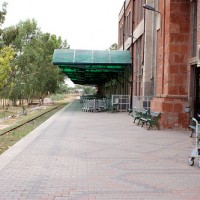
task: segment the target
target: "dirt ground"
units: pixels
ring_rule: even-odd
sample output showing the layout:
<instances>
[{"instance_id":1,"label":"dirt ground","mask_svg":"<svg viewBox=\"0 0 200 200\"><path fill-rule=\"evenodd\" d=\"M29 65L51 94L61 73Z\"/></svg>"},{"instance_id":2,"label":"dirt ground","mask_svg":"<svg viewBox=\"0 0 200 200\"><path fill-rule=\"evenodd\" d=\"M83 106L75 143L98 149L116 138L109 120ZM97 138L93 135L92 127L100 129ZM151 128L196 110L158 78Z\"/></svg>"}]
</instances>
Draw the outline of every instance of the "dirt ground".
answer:
<instances>
[{"instance_id":1,"label":"dirt ground","mask_svg":"<svg viewBox=\"0 0 200 200\"><path fill-rule=\"evenodd\" d=\"M61 101L54 102L53 104L43 105L44 106L33 105L28 107L28 106L25 107L26 113L26 115L23 115L22 111L23 111L22 107L9 107L8 110L1 110L0 113L1 116L0 121L0 154L1 154L33 130L59 110L64 106L74 100L78 96L71 96L67 95L66 98ZM16 130L15 127L19 127ZM22 125L24 126L19 126Z\"/></svg>"},{"instance_id":2,"label":"dirt ground","mask_svg":"<svg viewBox=\"0 0 200 200\"><path fill-rule=\"evenodd\" d=\"M14 106L9 106L6 110L1 108L0 111L0 130L2 130L9 127L14 125L18 122L24 119L24 118L28 118L43 112L54 107L58 104L60 104L70 102L78 96L72 95L67 95L64 99L57 102L51 103L44 103L44 105L40 106L37 104L32 105L28 106L24 106L25 108L25 113L23 110L22 106L18 106L12 107Z\"/></svg>"}]
</instances>

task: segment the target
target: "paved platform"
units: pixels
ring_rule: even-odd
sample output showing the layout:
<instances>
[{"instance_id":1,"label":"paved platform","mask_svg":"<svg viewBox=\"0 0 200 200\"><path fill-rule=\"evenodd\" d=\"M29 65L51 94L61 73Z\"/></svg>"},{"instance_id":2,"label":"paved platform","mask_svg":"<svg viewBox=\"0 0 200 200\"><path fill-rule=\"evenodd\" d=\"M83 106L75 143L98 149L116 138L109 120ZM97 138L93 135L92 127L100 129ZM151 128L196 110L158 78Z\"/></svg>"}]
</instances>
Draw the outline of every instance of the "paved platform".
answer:
<instances>
[{"instance_id":1,"label":"paved platform","mask_svg":"<svg viewBox=\"0 0 200 200\"><path fill-rule=\"evenodd\" d=\"M93 113L81 112L81 105L77 99L74 102L57 113L23 139L0 156L0 200L22 200L26 199L35 200L138 200L142 199L151 200L179 200L200 199L200 170L196 159L193 167L189 166L187 161L193 147L193 139L189 138L191 132L187 131L175 131L147 130L134 124L132 117L125 113L110 113L106 112L98 113Z\"/></svg>"}]
</instances>

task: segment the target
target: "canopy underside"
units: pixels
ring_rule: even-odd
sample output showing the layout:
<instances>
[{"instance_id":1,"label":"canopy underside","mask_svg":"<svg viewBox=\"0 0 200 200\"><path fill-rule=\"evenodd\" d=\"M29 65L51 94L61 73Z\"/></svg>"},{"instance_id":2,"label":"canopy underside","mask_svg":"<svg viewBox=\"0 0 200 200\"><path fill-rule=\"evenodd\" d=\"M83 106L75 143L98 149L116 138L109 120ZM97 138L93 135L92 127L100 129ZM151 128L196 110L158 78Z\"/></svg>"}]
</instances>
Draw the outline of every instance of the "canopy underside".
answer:
<instances>
[{"instance_id":1,"label":"canopy underside","mask_svg":"<svg viewBox=\"0 0 200 200\"><path fill-rule=\"evenodd\" d=\"M100 50L84 50L62 49L55 49L53 56L53 64L58 65L62 72L66 74L75 84L88 85L102 85L120 76L123 76L124 72L127 68L131 66L131 57L129 51L124 51L110 50L112 51L104 50L106 51Z\"/></svg>"}]
</instances>

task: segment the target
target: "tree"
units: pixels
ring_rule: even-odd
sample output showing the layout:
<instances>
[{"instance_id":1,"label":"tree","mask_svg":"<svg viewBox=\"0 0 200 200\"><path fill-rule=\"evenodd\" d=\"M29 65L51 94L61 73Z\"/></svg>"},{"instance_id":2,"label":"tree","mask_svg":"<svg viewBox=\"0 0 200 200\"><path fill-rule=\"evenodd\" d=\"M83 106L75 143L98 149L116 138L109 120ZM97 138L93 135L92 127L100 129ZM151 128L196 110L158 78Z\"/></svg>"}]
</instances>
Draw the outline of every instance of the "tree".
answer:
<instances>
[{"instance_id":1,"label":"tree","mask_svg":"<svg viewBox=\"0 0 200 200\"><path fill-rule=\"evenodd\" d=\"M33 19L31 20L29 19L25 21L21 21L17 24L16 29L16 34L17 32L16 38L13 43L13 46L14 44L16 50L21 54L23 52L23 48L33 39L37 38L41 33L40 29L37 26L37 22Z\"/></svg>"},{"instance_id":2,"label":"tree","mask_svg":"<svg viewBox=\"0 0 200 200\"><path fill-rule=\"evenodd\" d=\"M67 42L67 40L63 40L65 41L63 42L61 48L69 49L70 47L70 46Z\"/></svg>"},{"instance_id":3,"label":"tree","mask_svg":"<svg viewBox=\"0 0 200 200\"><path fill-rule=\"evenodd\" d=\"M15 40L17 36L17 28L16 30L15 26L11 26L9 27L4 29L2 33L3 45L8 46L12 45Z\"/></svg>"},{"instance_id":4,"label":"tree","mask_svg":"<svg viewBox=\"0 0 200 200\"><path fill-rule=\"evenodd\" d=\"M0 27L1 27L5 20L5 17L7 13L6 6L7 8L7 4L5 1L2 5L2 10L0 12ZM2 31L0 28L0 36L2 32Z\"/></svg>"},{"instance_id":5,"label":"tree","mask_svg":"<svg viewBox=\"0 0 200 200\"><path fill-rule=\"evenodd\" d=\"M25 51L29 56L31 51L33 56L34 55L35 60L31 60L34 65L34 69L32 70L38 70L35 72L37 72L35 76L34 77L34 86L36 86L37 95L42 99L44 98L47 93L55 93L58 88L60 84L60 82L64 82L64 78L59 69L56 67L52 65L52 58L53 52L55 48L59 48L61 46L62 42L61 38L59 36L58 38L54 35L48 34L50 33L44 33L46 34L41 34L39 38L31 42L28 51Z\"/></svg>"},{"instance_id":6,"label":"tree","mask_svg":"<svg viewBox=\"0 0 200 200\"><path fill-rule=\"evenodd\" d=\"M117 50L118 48L118 47L117 43L112 44L109 48L111 50Z\"/></svg>"},{"instance_id":7,"label":"tree","mask_svg":"<svg viewBox=\"0 0 200 200\"><path fill-rule=\"evenodd\" d=\"M28 20L26 21L21 21L16 27L16 36L12 44L17 52L17 56L15 60L18 67L17 79L15 88L17 91L20 87L18 86L20 82L24 82L23 96L27 98L28 101L36 97L42 99L44 98L46 94L56 92L61 82L64 82L64 77L61 73L58 67L52 66L52 57L54 49L62 47L68 48L69 46L66 40L62 43L61 37L56 37L56 35L52 35L49 33L42 33L38 27L35 20ZM16 97L16 92L13 91L12 97ZM12 37L5 37L11 39L6 41L12 41ZM8 32L8 29L5 30Z\"/></svg>"},{"instance_id":8,"label":"tree","mask_svg":"<svg viewBox=\"0 0 200 200\"><path fill-rule=\"evenodd\" d=\"M61 94L65 93L63 94L68 93L69 89L70 89L65 83L61 83L59 86L58 90L56 92Z\"/></svg>"},{"instance_id":9,"label":"tree","mask_svg":"<svg viewBox=\"0 0 200 200\"><path fill-rule=\"evenodd\" d=\"M3 22L4 24L5 18L5 17L7 13L6 6L7 8L7 3L4 2L2 5L2 9L0 11L0 36L2 35L2 29L1 29ZM2 48L3 42L2 41L2 37L0 37L0 43L0 48Z\"/></svg>"},{"instance_id":10,"label":"tree","mask_svg":"<svg viewBox=\"0 0 200 200\"><path fill-rule=\"evenodd\" d=\"M0 95L5 99L9 96L12 91L14 84L14 75L16 71L16 66L13 65L12 62L14 58L15 54L14 50L10 47L6 47L0 50ZM3 103L3 107L5 104L6 103Z\"/></svg>"},{"instance_id":11,"label":"tree","mask_svg":"<svg viewBox=\"0 0 200 200\"><path fill-rule=\"evenodd\" d=\"M10 47L6 47L0 50L0 91L7 83L8 85L8 81L12 71L11 62L14 58L15 53L13 49Z\"/></svg>"},{"instance_id":12,"label":"tree","mask_svg":"<svg viewBox=\"0 0 200 200\"><path fill-rule=\"evenodd\" d=\"M95 88L90 86L86 86L85 88L84 86L84 91L83 92L84 94L93 95L96 93L96 89Z\"/></svg>"},{"instance_id":13,"label":"tree","mask_svg":"<svg viewBox=\"0 0 200 200\"><path fill-rule=\"evenodd\" d=\"M3 30L2 37L3 46L8 54L7 55L0 63L3 67L1 68L0 75L0 80L4 91L9 91L6 89L12 85L12 90L5 96L11 98L15 103L17 99L21 99L23 94L23 98L26 98L29 103L36 98L43 99L47 94L56 92L62 83L64 83L64 76L61 72L58 67L53 66L52 61L52 57L54 49L59 48L68 48L70 47L66 40L63 42L61 38L56 36L49 33L42 33L40 29L37 25L37 22L33 19L31 20L29 19L25 21L21 21L15 26L11 26ZM6 64L6 58L9 56L11 64L7 61L10 65ZM5 46L10 46L9 48Z\"/></svg>"}]
</instances>

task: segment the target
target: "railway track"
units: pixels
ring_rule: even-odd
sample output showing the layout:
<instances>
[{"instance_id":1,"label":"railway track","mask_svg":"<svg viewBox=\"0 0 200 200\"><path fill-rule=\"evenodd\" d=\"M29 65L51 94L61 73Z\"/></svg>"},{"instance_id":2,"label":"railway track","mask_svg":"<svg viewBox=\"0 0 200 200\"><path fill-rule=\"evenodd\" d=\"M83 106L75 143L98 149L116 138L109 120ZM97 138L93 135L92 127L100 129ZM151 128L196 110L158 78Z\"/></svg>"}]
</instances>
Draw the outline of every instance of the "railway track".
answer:
<instances>
[{"instance_id":1,"label":"railway track","mask_svg":"<svg viewBox=\"0 0 200 200\"><path fill-rule=\"evenodd\" d=\"M21 127L39 118L52 111L58 109L58 110L62 108L64 105L62 104L63 105L56 106L49 110L47 110L47 111L40 114L36 116L21 123L16 125L16 126L11 127L6 129L0 133L0 137L8 133Z\"/></svg>"}]
</instances>

